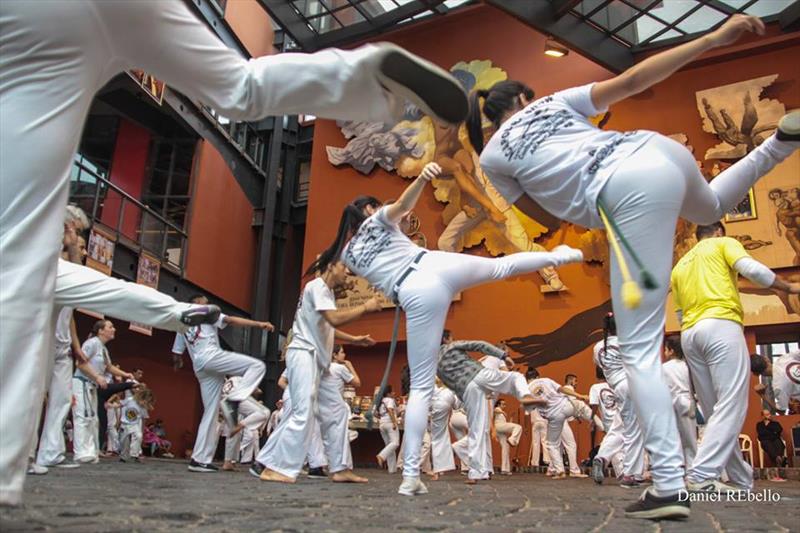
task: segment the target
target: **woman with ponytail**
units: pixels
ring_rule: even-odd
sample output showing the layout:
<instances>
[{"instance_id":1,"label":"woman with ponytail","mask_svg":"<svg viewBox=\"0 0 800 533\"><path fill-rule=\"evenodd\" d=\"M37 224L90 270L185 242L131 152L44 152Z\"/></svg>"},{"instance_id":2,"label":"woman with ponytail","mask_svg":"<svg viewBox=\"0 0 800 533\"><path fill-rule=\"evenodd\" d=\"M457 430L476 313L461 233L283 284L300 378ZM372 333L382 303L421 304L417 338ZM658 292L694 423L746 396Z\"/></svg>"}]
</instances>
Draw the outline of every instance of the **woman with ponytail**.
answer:
<instances>
[{"instance_id":1,"label":"woman with ponytail","mask_svg":"<svg viewBox=\"0 0 800 533\"><path fill-rule=\"evenodd\" d=\"M588 118L606 112L608 106L651 87L713 48L734 43L745 32L764 34L764 25L758 18L735 14L716 30L697 39L649 57L615 78L567 90L533 101L533 91L519 82L505 81L473 95L467 125L470 139L478 154L485 175L505 199L542 224L553 229L562 219L585 227L602 227L600 211L614 222L632 250L646 261L650 274L647 285L658 285L654 290L646 291L638 308L626 309L621 299L622 273L616 257L611 255L611 286L621 351L636 408L651 452L654 487L626 511L628 516L646 518L681 518L689 515L688 503L678 498L684 487L683 459L670 394L661 373L660 352L665 320L664 309L672 264L672 244L678 215L701 225L715 222L737 205L756 181L800 146L800 111L783 117L776 133L708 184L701 174L693 157L682 145L651 131L616 132L598 129ZM483 116L492 124L494 130L484 148Z\"/></svg>"},{"instance_id":2,"label":"woman with ponytail","mask_svg":"<svg viewBox=\"0 0 800 533\"><path fill-rule=\"evenodd\" d=\"M398 493L405 495L423 494L428 490L419 479L420 453L423 435L427 425L429 407L434 390L437 357L447 312L454 296L461 291L477 285L537 271L546 267L553 267L582 261L582 252L567 246L560 246L550 252L522 252L498 258L489 258L438 251L427 251L414 244L399 228L399 223L415 206L428 182L443 172L437 163L429 163L395 203L384 206L374 197L358 197L344 209L336 238L333 243L310 268L308 272L324 272L331 263L341 259L352 272L362 277L400 305L406 314L407 341L411 386L405 420L404 478Z\"/></svg>"}]
</instances>

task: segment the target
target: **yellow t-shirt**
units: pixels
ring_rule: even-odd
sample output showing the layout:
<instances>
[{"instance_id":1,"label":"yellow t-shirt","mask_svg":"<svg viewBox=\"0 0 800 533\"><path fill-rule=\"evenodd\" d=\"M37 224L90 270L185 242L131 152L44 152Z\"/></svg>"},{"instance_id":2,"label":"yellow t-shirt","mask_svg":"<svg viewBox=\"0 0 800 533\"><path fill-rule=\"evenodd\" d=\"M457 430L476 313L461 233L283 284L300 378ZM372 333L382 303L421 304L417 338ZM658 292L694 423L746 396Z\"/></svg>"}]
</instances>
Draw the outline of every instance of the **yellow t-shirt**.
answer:
<instances>
[{"instance_id":1,"label":"yellow t-shirt","mask_svg":"<svg viewBox=\"0 0 800 533\"><path fill-rule=\"evenodd\" d=\"M682 312L682 329L686 330L702 319L711 318L724 319L743 323L743 311L737 286L738 273L733 269L734 262L749 255L740 242L730 237L715 237L702 240L683 256L674 268L671 275L672 291L676 309Z\"/></svg>"}]
</instances>

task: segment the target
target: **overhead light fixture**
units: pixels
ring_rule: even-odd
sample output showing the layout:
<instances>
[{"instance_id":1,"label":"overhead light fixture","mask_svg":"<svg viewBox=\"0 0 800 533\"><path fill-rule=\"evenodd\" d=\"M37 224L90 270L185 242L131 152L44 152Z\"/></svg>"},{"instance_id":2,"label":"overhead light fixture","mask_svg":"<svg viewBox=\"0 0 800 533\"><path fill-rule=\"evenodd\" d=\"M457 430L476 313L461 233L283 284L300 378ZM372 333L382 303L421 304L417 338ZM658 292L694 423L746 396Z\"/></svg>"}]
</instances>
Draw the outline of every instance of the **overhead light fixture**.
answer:
<instances>
[{"instance_id":1,"label":"overhead light fixture","mask_svg":"<svg viewBox=\"0 0 800 533\"><path fill-rule=\"evenodd\" d=\"M553 57L561 57L565 56L569 54L569 49L558 43L552 39L548 38L545 43L544 54Z\"/></svg>"}]
</instances>

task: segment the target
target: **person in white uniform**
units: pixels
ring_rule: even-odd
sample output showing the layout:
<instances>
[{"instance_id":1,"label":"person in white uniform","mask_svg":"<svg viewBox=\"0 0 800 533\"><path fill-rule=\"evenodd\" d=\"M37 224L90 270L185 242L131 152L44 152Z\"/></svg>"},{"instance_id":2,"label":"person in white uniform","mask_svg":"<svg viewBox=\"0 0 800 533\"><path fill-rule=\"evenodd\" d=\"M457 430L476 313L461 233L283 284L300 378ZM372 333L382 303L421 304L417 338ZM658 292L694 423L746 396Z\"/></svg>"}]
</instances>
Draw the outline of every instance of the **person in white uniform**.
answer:
<instances>
[{"instance_id":1,"label":"person in white uniform","mask_svg":"<svg viewBox=\"0 0 800 533\"><path fill-rule=\"evenodd\" d=\"M549 465L550 462L546 439L547 429L547 420L542 417L538 409L533 409L530 413L531 429L532 433L531 442L531 448L529 458L529 466L539 466L540 461ZM528 383L529 390L532 381L541 376L536 368L531 367L526 370L525 376Z\"/></svg>"},{"instance_id":2,"label":"person in white uniform","mask_svg":"<svg viewBox=\"0 0 800 533\"><path fill-rule=\"evenodd\" d=\"M661 374L660 356L665 320L664 309L672 260L672 245L678 216L702 225L717 221L741 201L756 181L800 146L800 112L790 113L781 121L778 132L707 184L692 154L682 145L662 135L644 130L625 132L600 130L589 120L613 104L648 89L709 50L735 42L746 31L763 35L766 27L759 18L735 14L714 32L649 57L614 78L555 93L534 101L534 91L520 82L502 80L488 90L475 91L467 124L470 141L480 156L480 164L488 179L506 200L547 228L557 228L561 219L585 227L603 227L598 207L601 203L637 254L644 260L658 288L645 291L637 308L626 308L622 298L623 279L616 255L610 254L612 301L619 328L619 337L633 398L651 455L654 484L625 513L637 518L681 518L689 515L689 501L680 501L680 491L684 489L683 462L670 394ZM492 134L484 149L484 115L492 125ZM622 254L632 264L628 250Z\"/></svg>"},{"instance_id":3,"label":"person in white uniform","mask_svg":"<svg viewBox=\"0 0 800 533\"><path fill-rule=\"evenodd\" d=\"M691 466L697 450L697 437L696 406L693 395L689 369L686 363L681 346L681 335L673 334L664 338L664 353L666 360L662 366L665 379L673 398L673 407L678 425L678 429L684 454L684 464L687 469Z\"/></svg>"},{"instance_id":4,"label":"person in white uniform","mask_svg":"<svg viewBox=\"0 0 800 533\"><path fill-rule=\"evenodd\" d=\"M336 308L334 292L344 286L348 274L347 269L341 262L336 262L317 272L319 276L306 284L302 292L292 328L293 336L286 355L287 372L291 401L291 411L272 434L258 455L256 467L263 467L259 478L264 481L294 483L301 470L308 451L309 437L312 428L311 421L315 417L320 423L331 479L335 482L360 482L345 461L345 454L334 445L340 442L340 421L336 419L323 419L318 408L318 394L321 375L330 367L335 338L357 345L369 346L375 343L368 335L353 336L338 329L341 325L358 319L365 313L379 311L381 307L377 299L373 298L352 309L340 310Z\"/></svg>"},{"instance_id":5,"label":"person in white uniform","mask_svg":"<svg viewBox=\"0 0 800 533\"><path fill-rule=\"evenodd\" d=\"M138 387L136 391L129 396L124 397L120 403L120 461L125 462L129 461L136 462L141 462L143 427L143 422L149 415L154 406L153 392L144 387Z\"/></svg>"},{"instance_id":6,"label":"person in white uniform","mask_svg":"<svg viewBox=\"0 0 800 533\"><path fill-rule=\"evenodd\" d=\"M589 403L595 415L599 412L601 427L604 433L599 449L593 461L593 467L592 476L596 483L602 483L604 476L602 470L599 474L595 472L595 464L600 468L604 468L606 464L611 464L617 477L623 475L622 463L624 455L623 425L619 410L619 404L613 389L607 382L600 367L596 367L596 375L601 381L592 385L589 392Z\"/></svg>"},{"instance_id":7,"label":"person in white uniform","mask_svg":"<svg viewBox=\"0 0 800 533\"><path fill-rule=\"evenodd\" d=\"M234 428L227 428L225 459L222 469L228 471L236 470L233 463L238 462L251 462L252 458L246 461L241 458L245 454L249 457L253 456L254 439L257 444L259 432L265 426L270 416L270 410L256 400L255 396L260 390L254 389L253 393L238 404L238 422ZM243 377L239 376L230 376L223 385L222 394L223 400L227 399L230 393L238 388Z\"/></svg>"},{"instance_id":8,"label":"person in white uniform","mask_svg":"<svg viewBox=\"0 0 800 533\"><path fill-rule=\"evenodd\" d=\"M766 386L761 382L755 388L755 392L761 396L763 401L767 402L775 412L785 412L793 402L800 402L800 349L776 357L772 362L771 358L756 354L751 354L751 370L753 374L771 378L772 388L774 400L770 401L770 397L766 395Z\"/></svg>"},{"instance_id":9,"label":"person in white uniform","mask_svg":"<svg viewBox=\"0 0 800 533\"><path fill-rule=\"evenodd\" d=\"M378 408L379 426L379 430L385 445L383 449L376 455L376 459L380 468L386 467L390 474L397 472L397 451L400 445L400 437L397 407L394 393L391 385L387 385L384 396Z\"/></svg>"},{"instance_id":10,"label":"person in white uniform","mask_svg":"<svg viewBox=\"0 0 800 533\"><path fill-rule=\"evenodd\" d=\"M500 398L494 410L493 422L494 428L494 432L501 447L501 469L500 473L503 475L511 475L510 447L518 445L522 432L522 426L513 422L509 422L505 411L506 407L506 401Z\"/></svg>"},{"instance_id":11,"label":"person in white uniform","mask_svg":"<svg viewBox=\"0 0 800 533\"><path fill-rule=\"evenodd\" d=\"M218 440L217 417L220 408L229 430L234 428L238 421L238 404L251 396L260 383L265 373L265 366L262 361L246 355L221 349L219 338L219 330L228 326L259 328L266 331L273 331L274 327L271 323L220 314L215 323L197 325L185 332L176 334L172 349L173 361L178 360L186 350L191 358L194 372L199 382L204 409L188 469L193 472L204 473L212 473L219 470L212 463ZM222 391L227 376L242 376L223 401ZM196 295L190 299L193 303L203 306L209 304L205 295Z\"/></svg>"},{"instance_id":12,"label":"person in white uniform","mask_svg":"<svg viewBox=\"0 0 800 533\"><path fill-rule=\"evenodd\" d=\"M421 444L426 429L436 372L436 354L440 344L448 309L455 294L474 286L536 271L548 266L557 266L582 261L582 252L565 246L558 247L551 252L522 252L494 258L425 250L413 243L399 228L400 222L416 205L428 182L441 174L442 170L436 163L427 163L419 177L410 184L396 202L385 206L377 198L366 196L358 197L344 208L336 238L329 248L324 251L311 268L322 269L340 258L351 271L399 303L406 315L406 333L410 374L410 393L404 425L406 439L403 480L398 492L405 495L422 494L426 489L419 478Z\"/></svg>"},{"instance_id":13,"label":"person in white uniform","mask_svg":"<svg viewBox=\"0 0 800 533\"><path fill-rule=\"evenodd\" d=\"M567 374L565 377L565 383L562 388L562 393L568 396L568 400L573 404L574 415L567 418L564 424L561 439L561 446L566 452L569 463L569 473L570 477L584 478L588 476L581 471L580 464L577 457L578 450L575 436L570 423L576 419L583 420L591 420L591 410L585 402L589 400L588 396L577 393L575 389L578 379L575 374ZM555 470L552 464L548 467L548 475L551 476L555 475Z\"/></svg>"},{"instance_id":14,"label":"person in white uniform","mask_svg":"<svg viewBox=\"0 0 800 533\"><path fill-rule=\"evenodd\" d=\"M313 54L290 53L247 60L224 45L184 2L173 0L154 2L96 2L87 0L34 2L9 0L2 2L0 42L0 106L5 111L0 128L0 173L4 181L0 193L0 287L0 326L7 333L0 337L0 404L7 406L0 415L0 500L9 505L21 502L27 438L33 430L35 410L43 396L43 379L36 377L49 350L60 214L68 196L69 171L94 94L115 76L132 68L141 68L194 101L200 101L233 120L258 120L270 115L312 114L321 117L362 121L389 121L400 115L408 98L426 113L444 122L457 123L465 117L468 105L461 85L449 73L390 44L371 45L350 51L327 50ZM139 303L149 300L175 304L167 295L141 297L142 293L130 288L125 298L104 298L104 306L121 312L92 308L108 315L164 327L172 323L174 313L154 314ZM108 278L77 266L70 282L88 287L103 285ZM48 146L48 157L42 157L33 147ZM21 433L24 439L18 443L11 435Z\"/></svg>"},{"instance_id":15,"label":"person in white uniform","mask_svg":"<svg viewBox=\"0 0 800 533\"><path fill-rule=\"evenodd\" d=\"M436 383L436 389L432 398L430 420L432 476L432 480L438 480L441 474L455 469L454 453L449 429L451 414L458 401L456 395L437 378Z\"/></svg>"},{"instance_id":16,"label":"person in white uniform","mask_svg":"<svg viewBox=\"0 0 800 533\"><path fill-rule=\"evenodd\" d=\"M120 451L120 444L119 433L121 421L121 397L115 393L105 404L107 415L107 452L113 455L119 455Z\"/></svg>"},{"instance_id":17,"label":"person in white uniform","mask_svg":"<svg viewBox=\"0 0 800 533\"><path fill-rule=\"evenodd\" d=\"M99 443L97 411L98 407L96 386L90 375L79 368L74 374L72 384L74 400L72 410L74 429L74 461L81 463L95 463L99 461ZM107 372L112 375L125 379L131 379L133 375L124 371L112 364L110 358L106 344L115 338L115 327L111 321L103 319L98 321L93 325L90 338L82 344L82 350L88 359L88 363L97 375L103 375Z\"/></svg>"},{"instance_id":18,"label":"person in white uniform","mask_svg":"<svg viewBox=\"0 0 800 533\"><path fill-rule=\"evenodd\" d=\"M800 294L800 283L787 283L764 265L752 259L739 241L725 236L725 228L719 221L709 225L699 225L695 233L699 242L679 260L672 271L671 280L673 299L681 326L681 343L697 398L706 417L706 429L693 461L687 470L687 489L692 492L726 492L751 489L753 485L752 467L744 460L739 448L739 436L747 414L749 374L749 352L744 334L743 319L744 315L737 284L739 273L760 287ZM733 487L720 481L724 469Z\"/></svg>"},{"instance_id":19,"label":"person in white uniform","mask_svg":"<svg viewBox=\"0 0 800 533\"><path fill-rule=\"evenodd\" d=\"M593 348L593 361L602 371L607 383L612 387L619 407L619 412L622 424L623 450L622 477L620 481L620 486L627 489L639 487L644 478L645 465L644 438L630 395L628 384L628 379L623 363L616 332L616 326L613 315L609 313L604 319L604 340L596 343ZM604 459L596 457L592 467L592 476L596 483L602 483L606 465Z\"/></svg>"}]
</instances>

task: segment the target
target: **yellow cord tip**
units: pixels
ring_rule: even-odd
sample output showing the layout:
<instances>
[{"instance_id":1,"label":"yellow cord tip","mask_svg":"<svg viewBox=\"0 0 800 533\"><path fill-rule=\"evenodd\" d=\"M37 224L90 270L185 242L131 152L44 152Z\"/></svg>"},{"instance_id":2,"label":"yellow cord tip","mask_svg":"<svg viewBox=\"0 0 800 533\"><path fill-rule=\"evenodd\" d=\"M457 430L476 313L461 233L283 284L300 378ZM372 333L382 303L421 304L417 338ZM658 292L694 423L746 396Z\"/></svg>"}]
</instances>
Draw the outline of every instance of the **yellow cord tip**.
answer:
<instances>
[{"instance_id":1,"label":"yellow cord tip","mask_svg":"<svg viewBox=\"0 0 800 533\"><path fill-rule=\"evenodd\" d=\"M630 280L623 283L622 288L622 297L625 307L629 309L634 309L639 307L642 299L642 293L636 281Z\"/></svg>"}]
</instances>

